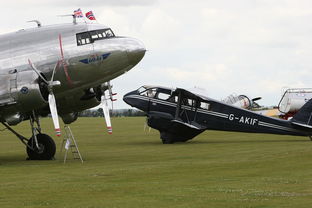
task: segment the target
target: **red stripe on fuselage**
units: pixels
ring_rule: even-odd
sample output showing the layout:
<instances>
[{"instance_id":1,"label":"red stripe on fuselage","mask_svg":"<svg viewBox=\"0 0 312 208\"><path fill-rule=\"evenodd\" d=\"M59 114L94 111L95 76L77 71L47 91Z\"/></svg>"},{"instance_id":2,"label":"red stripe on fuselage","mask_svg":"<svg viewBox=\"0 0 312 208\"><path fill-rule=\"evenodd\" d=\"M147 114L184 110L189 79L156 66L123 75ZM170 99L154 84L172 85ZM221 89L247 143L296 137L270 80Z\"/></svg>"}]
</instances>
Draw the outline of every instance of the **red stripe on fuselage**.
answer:
<instances>
[{"instance_id":1,"label":"red stripe on fuselage","mask_svg":"<svg viewBox=\"0 0 312 208\"><path fill-rule=\"evenodd\" d=\"M64 70L66 77L67 80L70 85L73 85L72 81L69 75L66 62L65 62L63 49L62 42L62 38L60 33L59 36L59 46L60 44L61 57Z\"/></svg>"}]
</instances>

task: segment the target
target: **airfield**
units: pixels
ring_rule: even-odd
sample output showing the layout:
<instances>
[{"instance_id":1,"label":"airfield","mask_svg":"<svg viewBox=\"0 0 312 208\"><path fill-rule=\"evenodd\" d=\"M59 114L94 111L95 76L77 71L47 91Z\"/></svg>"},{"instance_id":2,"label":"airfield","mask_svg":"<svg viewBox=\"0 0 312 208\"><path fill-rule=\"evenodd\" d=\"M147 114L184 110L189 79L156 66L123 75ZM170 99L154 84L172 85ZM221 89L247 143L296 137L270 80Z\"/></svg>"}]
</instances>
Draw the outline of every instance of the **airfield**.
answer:
<instances>
[{"instance_id":1,"label":"airfield","mask_svg":"<svg viewBox=\"0 0 312 208\"><path fill-rule=\"evenodd\" d=\"M63 156L59 154L62 138L53 137L57 145L56 161L26 161L25 147L8 131L1 132L0 158L0 208L13 207L75 207L79 208L126 207L136 208L141 207L228 207L310 207L312 203L312 142L306 137L283 136L207 131L186 143L163 145L159 138L159 134L156 130L144 131L145 117L135 118L112 118L113 135L107 134L103 118L80 118L70 126L74 133L84 160L84 165L78 160L73 160L70 154L66 164L63 164ZM54 135L51 119L42 119L42 126L47 134ZM29 123L25 122L14 128L25 135L30 135Z\"/></svg>"}]
</instances>

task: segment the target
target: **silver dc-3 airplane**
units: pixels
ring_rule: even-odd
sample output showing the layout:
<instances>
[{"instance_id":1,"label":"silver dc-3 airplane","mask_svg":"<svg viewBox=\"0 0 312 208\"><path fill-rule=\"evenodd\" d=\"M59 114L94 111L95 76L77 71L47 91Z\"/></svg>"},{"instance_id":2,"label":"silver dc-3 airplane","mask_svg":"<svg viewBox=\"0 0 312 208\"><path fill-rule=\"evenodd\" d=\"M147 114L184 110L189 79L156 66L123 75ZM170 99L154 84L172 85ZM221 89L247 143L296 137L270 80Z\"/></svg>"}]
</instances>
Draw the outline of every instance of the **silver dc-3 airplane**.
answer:
<instances>
[{"instance_id":1,"label":"silver dc-3 airplane","mask_svg":"<svg viewBox=\"0 0 312 208\"><path fill-rule=\"evenodd\" d=\"M126 37L116 36L110 28L100 24L78 23L74 19L74 23L46 26L42 26L36 19L37 27L6 34L0 36L0 120L5 127L13 133L25 144L29 159L48 160L53 158L56 150L54 142L50 136L43 134L40 125L39 118L51 114L57 135L60 136L60 129L58 117L59 115L66 125L74 122L77 118L77 112L97 106L102 103L103 109L109 132L112 132L109 116L107 102L113 95L109 81L127 72L140 62L146 51L144 45L137 39ZM18 124L25 120L30 120L32 135L29 139L16 132L11 126ZM105 95L107 90L109 94Z\"/></svg>"},{"instance_id":2,"label":"silver dc-3 airplane","mask_svg":"<svg viewBox=\"0 0 312 208\"><path fill-rule=\"evenodd\" d=\"M217 130L256 133L265 133L285 135L306 136L312 137L312 99L302 106L300 110L294 115L292 119L288 121L271 117L264 116L246 109L221 102L191 91L180 88L174 89L164 87L152 86L144 86L136 90L128 93L123 98L126 103L147 113L147 124L151 127L159 130L161 139L164 144L179 142L184 142L191 139L206 130Z\"/></svg>"}]
</instances>

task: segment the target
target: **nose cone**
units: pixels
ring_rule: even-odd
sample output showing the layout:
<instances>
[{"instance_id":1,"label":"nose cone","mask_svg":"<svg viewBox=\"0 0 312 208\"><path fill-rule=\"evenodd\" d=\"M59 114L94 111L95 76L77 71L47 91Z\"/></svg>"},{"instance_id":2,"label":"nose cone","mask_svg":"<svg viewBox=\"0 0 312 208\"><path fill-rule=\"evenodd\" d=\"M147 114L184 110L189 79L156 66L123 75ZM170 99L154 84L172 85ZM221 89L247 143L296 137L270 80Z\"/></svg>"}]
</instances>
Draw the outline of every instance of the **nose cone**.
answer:
<instances>
[{"instance_id":1,"label":"nose cone","mask_svg":"<svg viewBox=\"0 0 312 208\"><path fill-rule=\"evenodd\" d=\"M124 102L131 106L132 106L130 100L132 99L129 99L129 97L130 93L126 93L128 94L124 95L123 100Z\"/></svg>"},{"instance_id":2,"label":"nose cone","mask_svg":"<svg viewBox=\"0 0 312 208\"><path fill-rule=\"evenodd\" d=\"M138 64L141 61L145 54L146 50L146 49L143 43L140 41L136 39L131 39L131 40L128 46L127 52L129 63L130 64L134 66Z\"/></svg>"}]
</instances>

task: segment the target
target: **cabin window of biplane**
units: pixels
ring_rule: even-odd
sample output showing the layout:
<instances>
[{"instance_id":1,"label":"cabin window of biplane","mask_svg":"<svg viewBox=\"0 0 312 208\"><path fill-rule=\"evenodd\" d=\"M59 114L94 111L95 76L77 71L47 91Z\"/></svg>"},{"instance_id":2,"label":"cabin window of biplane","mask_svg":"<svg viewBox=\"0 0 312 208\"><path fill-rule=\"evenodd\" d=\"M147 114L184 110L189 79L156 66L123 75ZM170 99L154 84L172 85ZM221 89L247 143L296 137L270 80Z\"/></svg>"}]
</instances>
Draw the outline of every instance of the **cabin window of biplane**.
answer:
<instances>
[{"instance_id":1,"label":"cabin window of biplane","mask_svg":"<svg viewBox=\"0 0 312 208\"><path fill-rule=\"evenodd\" d=\"M201 110L202 109L209 110L210 108L210 104L206 102L201 102L200 105Z\"/></svg>"},{"instance_id":2,"label":"cabin window of biplane","mask_svg":"<svg viewBox=\"0 0 312 208\"><path fill-rule=\"evenodd\" d=\"M110 38L115 37L115 36L113 32L110 28L106 29L92 31L81 33L76 34L77 42L77 44L78 46L92 43L98 40L106 39Z\"/></svg>"},{"instance_id":3,"label":"cabin window of biplane","mask_svg":"<svg viewBox=\"0 0 312 208\"><path fill-rule=\"evenodd\" d=\"M165 93L161 92L160 91L157 95L157 98L163 100L168 100L170 98L170 94Z\"/></svg>"}]
</instances>

